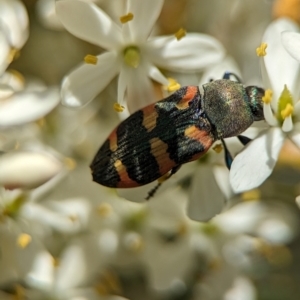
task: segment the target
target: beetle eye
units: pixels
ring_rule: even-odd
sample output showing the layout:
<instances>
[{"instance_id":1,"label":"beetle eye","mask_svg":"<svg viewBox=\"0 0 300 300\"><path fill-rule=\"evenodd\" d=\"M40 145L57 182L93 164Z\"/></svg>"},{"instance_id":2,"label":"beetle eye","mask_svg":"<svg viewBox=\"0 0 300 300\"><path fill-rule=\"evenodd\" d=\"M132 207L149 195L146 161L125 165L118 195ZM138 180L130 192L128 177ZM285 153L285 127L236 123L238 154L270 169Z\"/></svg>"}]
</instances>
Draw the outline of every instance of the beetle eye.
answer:
<instances>
[{"instance_id":1,"label":"beetle eye","mask_svg":"<svg viewBox=\"0 0 300 300\"><path fill-rule=\"evenodd\" d=\"M263 103L262 98L264 96L265 92L263 89L255 86L249 86L245 88L246 90L246 92L249 98L249 102L251 111L254 119L254 121L259 121L264 119L263 107Z\"/></svg>"}]
</instances>

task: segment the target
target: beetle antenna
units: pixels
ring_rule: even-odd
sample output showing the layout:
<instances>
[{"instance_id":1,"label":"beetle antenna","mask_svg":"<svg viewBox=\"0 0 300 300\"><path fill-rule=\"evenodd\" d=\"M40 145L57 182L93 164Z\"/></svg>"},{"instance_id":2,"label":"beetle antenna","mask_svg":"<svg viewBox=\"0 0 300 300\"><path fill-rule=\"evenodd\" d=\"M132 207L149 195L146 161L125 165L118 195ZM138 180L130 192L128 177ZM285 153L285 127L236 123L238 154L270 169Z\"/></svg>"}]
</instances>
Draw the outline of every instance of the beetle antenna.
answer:
<instances>
[{"instance_id":1,"label":"beetle antenna","mask_svg":"<svg viewBox=\"0 0 300 300\"><path fill-rule=\"evenodd\" d=\"M223 79L228 79L229 81L231 76L235 78L238 83L241 83L242 82L239 76L238 77L235 73L229 72L225 72L223 76Z\"/></svg>"},{"instance_id":2,"label":"beetle antenna","mask_svg":"<svg viewBox=\"0 0 300 300\"><path fill-rule=\"evenodd\" d=\"M229 170L230 170L233 160L232 156L227 147L224 140L222 138L221 141L223 145L225 154L225 162L228 169Z\"/></svg>"}]
</instances>

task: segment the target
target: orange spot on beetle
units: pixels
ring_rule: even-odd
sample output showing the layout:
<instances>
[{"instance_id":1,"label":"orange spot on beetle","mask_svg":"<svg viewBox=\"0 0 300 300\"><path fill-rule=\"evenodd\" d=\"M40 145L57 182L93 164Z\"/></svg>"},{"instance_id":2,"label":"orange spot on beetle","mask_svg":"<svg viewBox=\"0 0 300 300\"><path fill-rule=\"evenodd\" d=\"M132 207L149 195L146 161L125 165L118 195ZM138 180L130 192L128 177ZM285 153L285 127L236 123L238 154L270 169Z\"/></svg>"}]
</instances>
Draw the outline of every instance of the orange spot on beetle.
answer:
<instances>
[{"instance_id":1,"label":"orange spot on beetle","mask_svg":"<svg viewBox=\"0 0 300 300\"><path fill-rule=\"evenodd\" d=\"M167 151L168 147L169 146L160 139L156 137L150 140L151 149L151 153L155 158L158 164L160 172L161 175L165 174L176 165L174 161L170 159L169 154Z\"/></svg>"},{"instance_id":2,"label":"orange spot on beetle","mask_svg":"<svg viewBox=\"0 0 300 300\"><path fill-rule=\"evenodd\" d=\"M143 121L142 125L146 128L148 132L152 131L156 126L157 118L158 118L158 114L155 108L155 103L153 104L148 106L143 109L142 108L143 114Z\"/></svg>"},{"instance_id":3,"label":"orange spot on beetle","mask_svg":"<svg viewBox=\"0 0 300 300\"><path fill-rule=\"evenodd\" d=\"M116 160L114 164L114 166L120 177L120 180L117 185L118 188L124 188L135 187L139 186L139 184L131 179L130 178L127 172L126 168L123 164L121 160Z\"/></svg>"},{"instance_id":4,"label":"orange spot on beetle","mask_svg":"<svg viewBox=\"0 0 300 300\"><path fill-rule=\"evenodd\" d=\"M198 87L196 86L188 86L186 92L186 93L182 99L176 104L176 107L181 110L188 108L189 106L190 101L192 101L196 95L198 90Z\"/></svg>"},{"instance_id":5,"label":"orange spot on beetle","mask_svg":"<svg viewBox=\"0 0 300 300\"><path fill-rule=\"evenodd\" d=\"M206 153L214 142L213 138L210 134L209 132L200 129L194 125L189 127L185 130L185 136L186 136L192 139L196 140L203 145L204 149L204 151L197 154L192 157L191 161L198 159L198 158Z\"/></svg>"},{"instance_id":6,"label":"orange spot on beetle","mask_svg":"<svg viewBox=\"0 0 300 300\"><path fill-rule=\"evenodd\" d=\"M110 146L110 150L114 152L116 151L118 147L117 144L117 137L116 130L118 129L115 129L110 135L108 139L109 139Z\"/></svg>"}]
</instances>

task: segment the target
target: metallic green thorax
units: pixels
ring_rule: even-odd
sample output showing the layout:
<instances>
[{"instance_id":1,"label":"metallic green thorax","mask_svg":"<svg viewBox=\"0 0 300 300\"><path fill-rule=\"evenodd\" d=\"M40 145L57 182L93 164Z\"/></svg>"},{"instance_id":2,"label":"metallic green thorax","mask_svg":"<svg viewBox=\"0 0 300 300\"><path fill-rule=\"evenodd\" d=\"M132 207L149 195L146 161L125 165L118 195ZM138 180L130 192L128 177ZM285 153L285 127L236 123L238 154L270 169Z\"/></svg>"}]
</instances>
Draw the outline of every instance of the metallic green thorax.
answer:
<instances>
[{"instance_id":1,"label":"metallic green thorax","mask_svg":"<svg viewBox=\"0 0 300 300\"><path fill-rule=\"evenodd\" d=\"M249 127L254 121L263 120L263 110L262 97L264 93L263 89L251 86L246 88L240 83L229 80L221 79L223 80L217 80L203 85L204 92L203 103L204 110L211 124L215 126L215 133L217 139L225 138L239 135Z\"/></svg>"}]
</instances>

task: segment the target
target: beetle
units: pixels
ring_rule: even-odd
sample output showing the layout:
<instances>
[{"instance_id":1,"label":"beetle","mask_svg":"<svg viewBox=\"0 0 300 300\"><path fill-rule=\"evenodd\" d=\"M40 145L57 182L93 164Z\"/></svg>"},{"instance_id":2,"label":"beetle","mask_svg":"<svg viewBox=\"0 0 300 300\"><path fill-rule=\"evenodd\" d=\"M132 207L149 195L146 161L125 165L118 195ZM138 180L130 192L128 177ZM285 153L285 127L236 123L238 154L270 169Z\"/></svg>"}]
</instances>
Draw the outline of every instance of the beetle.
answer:
<instances>
[{"instance_id":1,"label":"beetle","mask_svg":"<svg viewBox=\"0 0 300 300\"><path fill-rule=\"evenodd\" d=\"M98 151L90 165L94 181L107 187L124 188L138 187L156 180L165 175L169 177L176 173L182 164L193 161L204 155L216 140L221 140L225 149L226 163L229 169L232 162L231 155L227 149L223 139L237 135L243 144L248 144L249 138L238 136L254 122L264 119L262 98L264 94L264 89L254 86L244 87L240 82L230 80L231 73L225 73L223 79L212 81L203 85L203 93L201 94L197 86L184 86L165 99L149 105L135 112L115 128ZM148 198L152 197L160 184L148 193Z\"/></svg>"}]
</instances>

